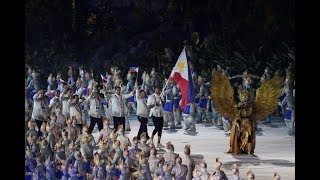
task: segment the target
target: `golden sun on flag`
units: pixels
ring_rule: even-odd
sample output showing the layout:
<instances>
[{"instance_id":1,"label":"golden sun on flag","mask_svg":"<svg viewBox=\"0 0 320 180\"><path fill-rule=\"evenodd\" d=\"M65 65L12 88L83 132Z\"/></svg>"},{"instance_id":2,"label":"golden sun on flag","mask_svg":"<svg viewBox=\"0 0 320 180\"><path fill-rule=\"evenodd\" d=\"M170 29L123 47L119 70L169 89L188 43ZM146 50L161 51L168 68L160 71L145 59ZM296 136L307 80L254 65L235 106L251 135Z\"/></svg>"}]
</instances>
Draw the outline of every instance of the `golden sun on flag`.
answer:
<instances>
[{"instance_id":1,"label":"golden sun on flag","mask_svg":"<svg viewBox=\"0 0 320 180\"><path fill-rule=\"evenodd\" d=\"M185 62L181 61L177 64L177 66L179 70L179 72L183 72L185 67Z\"/></svg>"}]
</instances>

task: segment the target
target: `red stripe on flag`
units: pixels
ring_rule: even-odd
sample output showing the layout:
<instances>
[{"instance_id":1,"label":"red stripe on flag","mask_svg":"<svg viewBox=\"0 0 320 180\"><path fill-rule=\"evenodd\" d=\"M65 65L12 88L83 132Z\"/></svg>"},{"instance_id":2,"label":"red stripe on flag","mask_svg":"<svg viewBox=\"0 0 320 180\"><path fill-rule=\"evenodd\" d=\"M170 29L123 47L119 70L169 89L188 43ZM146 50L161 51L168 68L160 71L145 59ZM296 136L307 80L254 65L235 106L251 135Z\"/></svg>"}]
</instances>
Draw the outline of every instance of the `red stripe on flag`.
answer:
<instances>
[{"instance_id":1,"label":"red stripe on flag","mask_svg":"<svg viewBox=\"0 0 320 180\"><path fill-rule=\"evenodd\" d=\"M188 81L186 79L182 78L181 74L179 72L175 72L169 79L174 81L179 85L182 96L181 108L183 111L185 107L188 103Z\"/></svg>"}]
</instances>

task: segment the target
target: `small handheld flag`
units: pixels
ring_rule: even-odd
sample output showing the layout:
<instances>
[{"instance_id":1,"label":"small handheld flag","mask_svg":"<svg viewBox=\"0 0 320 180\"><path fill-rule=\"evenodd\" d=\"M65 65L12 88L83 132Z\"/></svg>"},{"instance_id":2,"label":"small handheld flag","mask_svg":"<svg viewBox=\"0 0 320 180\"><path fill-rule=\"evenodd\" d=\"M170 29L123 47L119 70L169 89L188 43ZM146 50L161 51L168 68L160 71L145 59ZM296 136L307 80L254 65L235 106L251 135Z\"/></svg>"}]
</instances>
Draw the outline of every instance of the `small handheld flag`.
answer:
<instances>
[{"instance_id":1,"label":"small handheld flag","mask_svg":"<svg viewBox=\"0 0 320 180\"><path fill-rule=\"evenodd\" d=\"M139 67L129 67L129 71L133 73L138 73L139 69Z\"/></svg>"},{"instance_id":2,"label":"small handheld flag","mask_svg":"<svg viewBox=\"0 0 320 180\"><path fill-rule=\"evenodd\" d=\"M51 100L55 95L54 90L50 90L49 96Z\"/></svg>"},{"instance_id":3,"label":"small handheld flag","mask_svg":"<svg viewBox=\"0 0 320 180\"><path fill-rule=\"evenodd\" d=\"M107 81L107 77L101 74L101 77L102 81Z\"/></svg>"}]
</instances>

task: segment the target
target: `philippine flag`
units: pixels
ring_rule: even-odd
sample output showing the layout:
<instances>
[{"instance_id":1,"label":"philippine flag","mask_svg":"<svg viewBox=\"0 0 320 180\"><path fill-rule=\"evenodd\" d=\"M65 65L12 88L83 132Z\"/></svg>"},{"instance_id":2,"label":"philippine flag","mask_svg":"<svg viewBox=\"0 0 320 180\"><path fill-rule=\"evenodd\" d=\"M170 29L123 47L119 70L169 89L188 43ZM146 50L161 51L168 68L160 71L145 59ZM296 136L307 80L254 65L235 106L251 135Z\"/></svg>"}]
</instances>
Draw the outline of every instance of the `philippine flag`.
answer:
<instances>
[{"instance_id":1,"label":"philippine flag","mask_svg":"<svg viewBox=\"0 0 320 180\"><path fill-rule=\"evenodd\" d=\"M129 71L133 73L138 73L139 69L139 67L129 67Z\"/></svg>"},{"instance_id":2,"label":"philippine flag","mask_svg":"<svg viewBox=\"0 0 320 180\"><path fill-rule=\"evenodd\" d=\"M54 90L51 90L49 93L49 98L52 99L55 95Z\"/></svg>"},{"instance_id":3,"label":"philippine flag","mask_svg":"<svg viewBox=\"0 0 320 180\"><path fill-rule=\"evenodd\" d=\"M169 79L174 81L179 85L182 96L181 103L181 109L184 110L184 108L188 103L193 102L194 102L195 98L195 90L193 84L191 73L189 69L189 67L185 50L185 48L184 48L180 55L176 64L172 71L170 76Z\"/></svg>"},{"instance_id":4,"label":"philippine flag","mask_svg":"<svg viewBox=\"0 0 320 180\"><path fill-rule=\"evenodd\" d=\"M101 74L101 77L102 81L107 81L107 77Z\"/></svg>"}]
</instances>

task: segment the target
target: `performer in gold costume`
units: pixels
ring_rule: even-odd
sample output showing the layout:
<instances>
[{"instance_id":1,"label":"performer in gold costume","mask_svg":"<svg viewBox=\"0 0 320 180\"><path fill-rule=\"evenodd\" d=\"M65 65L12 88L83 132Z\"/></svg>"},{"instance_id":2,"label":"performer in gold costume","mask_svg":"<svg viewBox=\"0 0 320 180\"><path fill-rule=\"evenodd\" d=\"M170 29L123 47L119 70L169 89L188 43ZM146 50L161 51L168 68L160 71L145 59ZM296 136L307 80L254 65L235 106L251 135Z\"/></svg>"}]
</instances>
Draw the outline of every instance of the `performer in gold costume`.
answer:
<instances>
[{"instance_id":1,"label":"performer in gold costume","mask_svg":"<svg viewBox=\"0 0 320 180\"><path fill-rule=\"evenodd\" d=\"M211 100L215 103L216 109L222 116L227 117L232 120L232 125L230 137L230 149L226 152L229 153L236 154L245 153L249 155L253 155L256 141L255 132L255 122L263 119L274 111L278 102L277 98L281 95L283 78L279 77L278 73L275 73L274 77L264 81L260 87L256 91L256 95L254 100L250 98L250 94L247 90L240 87L238 89L239 98L240 102L236 103L234 99L234 91L228 78L222 70L217 70L213 72L213 77L211 83Z\"/></svg>"}]
</instances>

